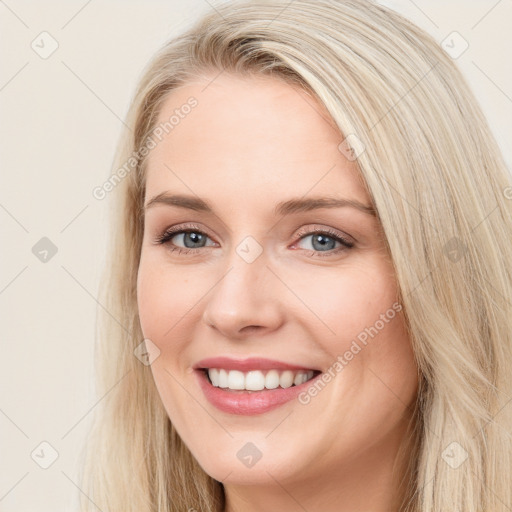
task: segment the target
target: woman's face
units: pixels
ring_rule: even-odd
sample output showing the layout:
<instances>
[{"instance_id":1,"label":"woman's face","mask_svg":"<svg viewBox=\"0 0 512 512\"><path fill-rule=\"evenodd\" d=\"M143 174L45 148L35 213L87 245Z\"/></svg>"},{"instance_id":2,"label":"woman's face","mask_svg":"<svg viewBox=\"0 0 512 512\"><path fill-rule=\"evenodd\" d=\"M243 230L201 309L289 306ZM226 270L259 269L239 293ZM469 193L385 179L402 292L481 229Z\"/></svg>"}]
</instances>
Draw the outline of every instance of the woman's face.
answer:
<instances>
[{"instance_id":1,"label":"woman's face","mask_svg":"<svg viewBox=\"0 0 512 512\"><path fill-rule=\"evenodd\" d=\"M160 131L148 160L145 205L145 226L138 280L138 302L142 332L157 356L150 367L164 407L183 441L207 473L225 484L293 483L366 470L366 474L389 471L417 391L417 371L397 294L394 272L377 217L372 214L370 199L358 174L355 160L338 148L343 138L328 120L328 113L304 91L270 78L240 78L226 73L181 87L169 94L159 116ZM227 370L213 377L219 386L211 385L201 367ZM348 202L328 206L331 200ZM313 372L313 380L302 383ZM229 360L204 361L221 357Z\"/></svg>"}]
</instances>

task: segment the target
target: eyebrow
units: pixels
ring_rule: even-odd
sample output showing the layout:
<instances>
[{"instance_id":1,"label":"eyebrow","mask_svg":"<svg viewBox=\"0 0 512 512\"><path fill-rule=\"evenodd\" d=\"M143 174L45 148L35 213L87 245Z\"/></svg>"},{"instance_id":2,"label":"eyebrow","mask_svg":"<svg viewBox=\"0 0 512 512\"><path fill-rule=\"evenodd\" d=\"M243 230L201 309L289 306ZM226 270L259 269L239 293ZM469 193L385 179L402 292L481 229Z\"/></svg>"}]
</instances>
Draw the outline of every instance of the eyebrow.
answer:
<instances>
[{"instance_id":1,"label":"eyebrow","mask_svg":"<svg viewBox=\"0 0 512 512\"><path fill-rule=\"evenodd\" d=\"M374 208L370 206L353 199L326 197L314 197L310 198L295 198L278 203L273 210L274 215L279 216L286 216L291 214L325 208L331 208L352 207L372 216L376 217L376 212ZM212 206L206 201L198 197L187 195L172 195L164 192L155 196L144 206L143 210L146 210L156 205L162 205L173 206L196 211L208 213L214 213Z\"/></svg>"}]
</instances>

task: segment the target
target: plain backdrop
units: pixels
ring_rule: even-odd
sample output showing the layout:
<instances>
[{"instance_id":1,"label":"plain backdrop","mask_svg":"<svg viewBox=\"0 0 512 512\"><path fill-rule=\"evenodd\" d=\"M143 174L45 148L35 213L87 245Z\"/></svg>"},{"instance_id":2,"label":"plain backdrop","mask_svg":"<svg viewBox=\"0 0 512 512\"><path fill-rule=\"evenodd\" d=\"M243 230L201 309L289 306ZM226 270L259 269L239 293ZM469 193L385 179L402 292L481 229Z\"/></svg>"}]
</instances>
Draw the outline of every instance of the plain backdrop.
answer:
<instances>
[{"instance_id":1,"label":"plain backdrop","mask_svg":"<svg viewBox=\"0 0 512 512\"><path fill-rule=\"evenodd\" d=\"M213 9L218 2L202 0L133 1L79 0L6 0L0 2L0 157L1 161L0 222L2 233L2 263L0 267L0 305L2 312L0 375L0 510L4 512L52 512L76 510L78 456L85 441L95 405L92 356L99 278L105 250L106 201L95 200L91 191L109 176L114 150L136 81L149 58L167 39L190 26L201 13ZM491 124L509 166L512 161L512 65L510 60L512 8L511 0L398 0L381 2L402 13L431 34L439 43L456 30L470 45L456 61L465 74Z\"/></svg>"}]
</instances>

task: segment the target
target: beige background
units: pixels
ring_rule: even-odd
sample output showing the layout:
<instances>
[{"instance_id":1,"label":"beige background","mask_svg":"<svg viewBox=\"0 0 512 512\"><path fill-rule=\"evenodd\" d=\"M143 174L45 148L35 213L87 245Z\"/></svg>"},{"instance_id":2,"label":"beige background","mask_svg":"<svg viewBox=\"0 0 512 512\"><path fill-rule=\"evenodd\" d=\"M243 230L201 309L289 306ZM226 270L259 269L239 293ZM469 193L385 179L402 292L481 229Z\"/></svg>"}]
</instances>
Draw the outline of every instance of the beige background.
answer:
<instances>
[{"instance_id":1,"label":"beige background","mask_svg":"<svg viewBox=\"0 0 512 512\"><path fill-rule=\"evenodd\" d=\"M206 0L156 1L31 1L9 0L0 3L1 65L0 74L0 156L1 160L0 219L3 241L0 274L0 306L2 310L2 354L0 372L0 512L54 512L75 509L77 457L84 442L94 406L92 371L93 342L97 292L105 242L105 202L94 198L91 191L108 177L115 144L137 77L150 56L171 35L186 28L200 13L214 8L215 2ZM446 1L406 0L382 2L403 13L440 41L456 30L469 44L469 49L457 59L481 103L510 167L512 160L512 67L510 58L512 10L511 0ZM44 264L32 253L32 248L42 237L48 237L59 251ZM33 40L41 52L50 48L53 39L59 44L57 50L45 60L30 47ZM37 465L51 462L52 449L59 456L47 470ZM46 36L44 46L38 35L45 30L52 36Z\"/></svg>"}]
</instances>

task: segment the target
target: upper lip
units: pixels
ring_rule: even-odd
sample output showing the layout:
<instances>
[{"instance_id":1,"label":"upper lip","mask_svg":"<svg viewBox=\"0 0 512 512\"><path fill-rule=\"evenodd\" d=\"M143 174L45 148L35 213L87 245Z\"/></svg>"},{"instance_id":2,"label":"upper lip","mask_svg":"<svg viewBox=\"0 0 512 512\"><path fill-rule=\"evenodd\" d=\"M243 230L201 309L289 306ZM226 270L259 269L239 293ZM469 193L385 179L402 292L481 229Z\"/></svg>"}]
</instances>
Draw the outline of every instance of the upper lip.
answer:
<instances>
[{"instance_id":1,"label":"upper lip","mask_svg":"<svg viewBox=\"0 0 512 512\"><path fill-rule=\"evenodd\" d=\"M242 359L234 359L229 357L219 356L220 357L207 358L200 361L194 365L194 369L219 368L217 369L236 370L246 372L252 370L269 370L273 369L280 370L309 370L320 371L313 368L300 365L287 363L280 361L257 357Z\"/></svg>"}]
</instances>

